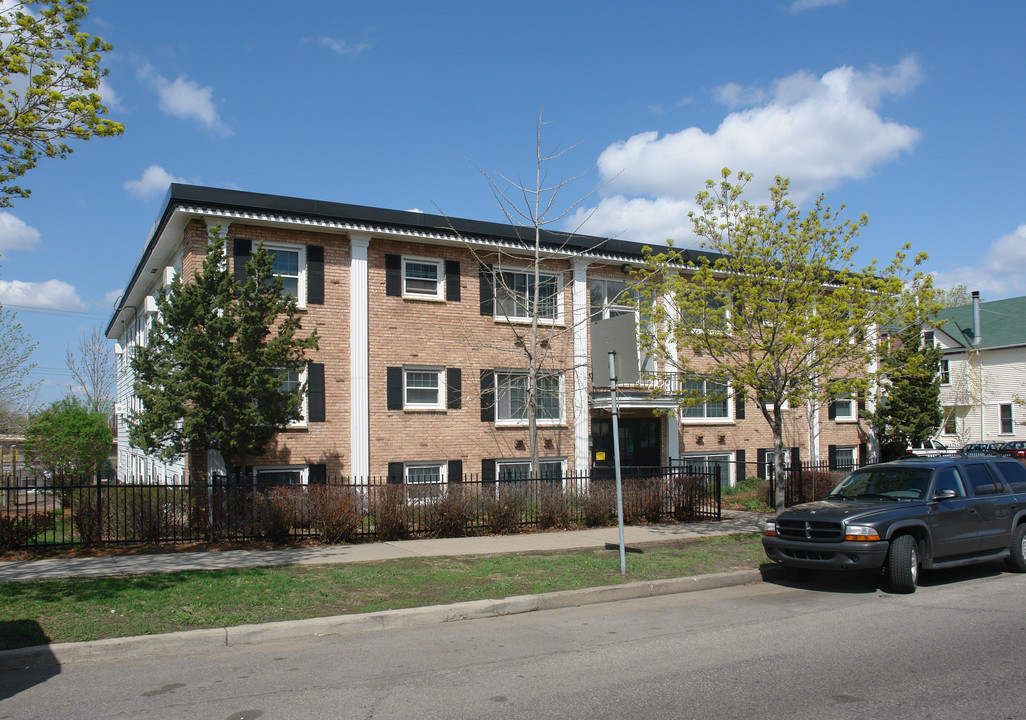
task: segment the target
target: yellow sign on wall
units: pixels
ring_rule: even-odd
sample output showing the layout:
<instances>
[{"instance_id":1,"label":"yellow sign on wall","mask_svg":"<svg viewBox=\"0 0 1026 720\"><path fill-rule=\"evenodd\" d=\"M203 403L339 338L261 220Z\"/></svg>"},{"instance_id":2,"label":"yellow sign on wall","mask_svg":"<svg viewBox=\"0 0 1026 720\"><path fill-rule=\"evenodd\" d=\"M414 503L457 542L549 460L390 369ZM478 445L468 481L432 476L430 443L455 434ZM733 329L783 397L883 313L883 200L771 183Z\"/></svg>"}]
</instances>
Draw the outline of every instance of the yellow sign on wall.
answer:
<instances>
[{"instance_id":1,"label":"yellow sign on wall","mask_svg":"<svg viewBox=\"0 0 1026 720\"><path fill-rule=\"evenodd\" d=\"M595 457L596 461L604 461L606 458L606 453L603 451L597 451Z\"/></svg>"}]
</instances>

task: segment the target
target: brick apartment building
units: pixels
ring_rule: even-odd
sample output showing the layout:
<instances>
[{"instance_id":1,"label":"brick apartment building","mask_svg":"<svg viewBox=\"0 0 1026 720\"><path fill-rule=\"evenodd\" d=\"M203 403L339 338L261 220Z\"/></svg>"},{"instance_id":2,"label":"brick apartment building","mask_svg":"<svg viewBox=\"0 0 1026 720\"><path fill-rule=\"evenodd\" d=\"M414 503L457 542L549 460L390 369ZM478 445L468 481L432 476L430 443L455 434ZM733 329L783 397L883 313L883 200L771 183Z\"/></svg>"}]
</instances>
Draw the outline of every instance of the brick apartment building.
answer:
<instances>
[{"instance_id":1,"label":"brick apartment building","mask_svg":"<svg viewBox=\"0 0 1026 720\"><path fill-rule=\"evenodd\" d=\"M365 481L390 475L410 483L438 483L467 473L497 479L526 470L529 441L523 393L527 360L523 347L534 280L529 249L514 226L328 202L174 184L106 331L116 342L118 382L118 476L145 480L222 467L214 453L206 463L163 463L128 445L127 418L137 408L130 362L133 347L145 341L157 293L179 273L188 278L201 267L210 228L220 227L235 273L244 273L246 259L259 242L275 256L275 269L299 301L304 332L317 328L321 347L308 355L307 371L291 380L308 384L303 420L277 436L251 469L255 479L305 483L343 476ZM641 245L627 240L544 234L539 310L546 341L539 385L538 434L543 473L558 476L607 470L613 459L609 392L590 388L589 329L591 321L634 310L623 305L630 267L642 265ZM741 475L763 475L772 461L772 434L753 401L711 393L709 402L679 412L671 395L652 396L651 383L671 390L682 380L643 359L644 384L621 389L621 464L640 467L720 461L721 480L732 485ZM789 409L784 441L792 461L821 461L843 466L865 458L868 436L855 401Z\"/></svg>"}]
</instances>

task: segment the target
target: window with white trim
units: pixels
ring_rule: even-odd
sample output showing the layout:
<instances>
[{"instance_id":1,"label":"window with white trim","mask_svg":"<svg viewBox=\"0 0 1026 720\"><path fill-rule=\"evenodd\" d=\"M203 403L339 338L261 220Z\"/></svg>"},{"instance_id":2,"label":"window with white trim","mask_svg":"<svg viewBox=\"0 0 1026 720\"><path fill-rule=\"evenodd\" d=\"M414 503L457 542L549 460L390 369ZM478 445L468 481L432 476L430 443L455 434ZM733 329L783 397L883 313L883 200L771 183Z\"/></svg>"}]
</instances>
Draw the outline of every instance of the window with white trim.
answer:
<instances>
[{"instance_id":1,"label":"window with white trim","mask_svg":"<svg viewBox=\"0 0 1026 720\"><path fill-rule=\"evenodd\" d=\"M309 470L307 466L266 466L254 468L254 482L258 485L307 485Z\"/></svg>"},{"instance_id":2,"label":"window with white trim","mask_svg":"<svg viewBox=\"0 0 1026 720\"><path fill-rule=\"evenodd\" d=\"M497 424L526 425L529 420L528 414L529 398L529 379L527 371L496 370L494 374L496 387L495 398ZM565 417L564 406L563 377L562 373L546 373L540 372L537 376L536 391L536 417L538 424L555 425L562 423Z\"/></svg>"},{"instance_id":3,"label":"window with white trim","mask_svg":"<svg viewBox=\"0 0 1026 720\"><path fill-rule=\"evenodd\" d=\"M957 435L957 416L954 408L944 408L944 426L943 433L947 435Z\"/></svg>"},{"instance_id":4,"label":"window with white trim","mask_svg":"<svg viewBox=\"0 0 1026 720\"><path fill-rule=\"evenodd\" d=\"M637 307L640 300L640 294L638 288L623 281L608 279L593 279L589 281L590 315L592 323L618 316L629 314L634 316L637 326L641 320ZM643 375L655 370L655 358L643 352L639 345L639 369Z\"/></svg>"},{"instance_id":5,"label":"window with white trim","mask_svg":"<svg viewBox=\"0 0 1026 720\"><path fill-rule=\"evenodd\" d=\"M704 473L712 473L722 487L734 486L735 482L732 471L734 457L733 453L685 453L683 460L686 470L691 469Z\"/></svg>"},{"instance_id":6,"label":"window with white trim","mask_svg":"<svg viewBox=\"0 0 1026 720\"><path fill-rule=\"evenodd\" d=\"M730 329L730 307L727 294L719 291L711 291L706 294L704 307L697 313L688 313L682 308L680 314L681 326L689 329L694 333L711 332L719 334L727 334Z\"/></svg>"},{"instance_id":7,"label":"window with white trim","mask_svg":"<svg viewBox=\"0 0 1026 720\"><path fill-rule=\"evenodd\" d=\"M416 463L404 463L403 469L404 473L403 479L406 490L407 499L412 502L429 502L437 499L444 494L447 480L447 462L418 462Z\"/></svg>"},{"instance_id":8,"label":"window with white trim","mask_svg":"<svg viewBox=\"0 0 1026 720\"><path fill-rule=\"evenodd\" d=\"M834 419L838 421L851 421L856 419L855 412L855 407L853 399L848 397L839 397L834 400Z\"/></svg>"},{"instance_id":9,"label":"window with white trim","mask_svg":"<svg viewBox=\"0 0 1026 720\"><path fill-rule=\"evenodd\" d=\"M272 261L271 273L281 279L284 293L294 295L299 307L305 307L306 300L305 277L305 246L299 245L284 245L263 243L264 248L270 256Z\"/></svg>"},{"instance_id":10,"label":"window with white trim","mask_svg":"<svg viewBox=\"0 0 1026 720\"><path fill-rule=\"evenodd\" d=\"M285 376L282 382L279 386L279 390L283 393L288 393L305 384L307 379L307 370L305 364L300 371L286 371ZM289 427L301 426L306 425L308 416L308 401L307 394L304 393L301 401L300 414L300 418L289 423Z\"/></svg>"},{"instance_id":11,"label":"window with white trim","mask_svg":"<svg viewBox=\"0 0 1026 720\"><path fill-rule=\"evenodd\" d=\"M1010 404L1002 404L999 409L1000 417L1000 434L1013 434L1014 432L1013 406Z\"/></svg>"},{"instance_id":12,"label":"window with white trim","mask_svg":"<svg viewBox=\"0 0 1026 720\"><path fill-rule=\"evenodd\" d=\"M438 259L407 257L403 256L402 261L402 294L404 298L442 300L444 296L444 276L443 261Z\"/></svg>"},{"instance_id":13,"label":"window with white trim","mask_svg":"<svg viewBox=\"0 0 1026 720\"><path fill-rule=\"evenodd\" d=\"M510 482L530 479L530 459L514 459L512 460L496 460L496 477L501 482ZM563 478L566 460L562 458L543 458L539 460L540 479L561 482Z\"/></svg>"},{"instance_id":14,"label":"window with white trim","mask_svg":"<svg viewBox=\"0 0 1026 720\"><path fill-rule=\"evenodd\" d=\"M839 446L835 448L836 470L850 471L856 467L857 452L857 448L853 446Z\"/></svg>"},{"instance_id":15,"label":"window with white trim","mask_svg":"<svg viewBox=\"0 0 1026 720\"><path fill-rule=\"evenodd\" d=\"M948 359L941 359L939 362L939 367L940 385L950 385L950 365Z\"/></svg>"},{"instance_id":16,"label":"window with white trim","mask_svg":"<svg viewBox=\"0 0 1026 720\"><path fill-rule=\"evenodd\" d=\"M727 384L700 377L689 377L682 382L682 395L696 402L681 408L681 422L712 419L717 420L730 420L730 408L728 400L728 388Z\"/></svg>"},{"instance_id":17,"label":"window with white trim","mask_svg":"<svg viewBox=\"0 0 1026 720\"><path fill-rule=\"evenodd\" d=\"M444 374L442 368L403 367L403 409L425 409L432 410L445 409Z\"/></svg>"},{"instance_id":18,"label":"window with white trim","mask_svg":"<svg viewBox=\"0 0 1026 720\"><path fill-rule=\"evenodd\" d=\"M534 315L535 305L534 301L535 279L533 270L497 268L494 273L494 316L498 319L530 321ZM540 272L539 277L537 315L542 321L559 322L562 318L562 273Z\"/></svg>"}]
</instances>

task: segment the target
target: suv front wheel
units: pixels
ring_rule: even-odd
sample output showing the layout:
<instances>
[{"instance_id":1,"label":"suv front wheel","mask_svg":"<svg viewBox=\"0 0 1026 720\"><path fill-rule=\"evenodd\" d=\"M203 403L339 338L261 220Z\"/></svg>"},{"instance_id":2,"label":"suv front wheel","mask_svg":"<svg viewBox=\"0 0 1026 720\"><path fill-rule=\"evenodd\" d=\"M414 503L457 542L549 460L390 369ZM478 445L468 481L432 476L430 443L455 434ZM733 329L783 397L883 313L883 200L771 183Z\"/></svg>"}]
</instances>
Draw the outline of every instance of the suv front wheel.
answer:
<instances>
[{"instance_id":1,"label":"suv front wheel","mask_svg":"<svg viewBox=\"0 0 1026 720\"><path fill-rule=\"evenodd\" d=\"M1007 560L1008 567L1013 571L1022 573L1026 571L1026 524L1021 523L1013 530L1012 537L1009 547L1010 551L1010 556Z\"/></svg>"},{"instance_id":2,"label":"suv front wheel","mask_svg":"<svg viewBox=\"0 0 1026 720\"><path fill-rule=\"evenodd\" d=\"M890 587L893 592L903 594L914 593L917 587L920 567L919 549L915 538L910 535L902 535L892 540L888 554L886 566L887 575Z\"/></svg>"}]
</instances>

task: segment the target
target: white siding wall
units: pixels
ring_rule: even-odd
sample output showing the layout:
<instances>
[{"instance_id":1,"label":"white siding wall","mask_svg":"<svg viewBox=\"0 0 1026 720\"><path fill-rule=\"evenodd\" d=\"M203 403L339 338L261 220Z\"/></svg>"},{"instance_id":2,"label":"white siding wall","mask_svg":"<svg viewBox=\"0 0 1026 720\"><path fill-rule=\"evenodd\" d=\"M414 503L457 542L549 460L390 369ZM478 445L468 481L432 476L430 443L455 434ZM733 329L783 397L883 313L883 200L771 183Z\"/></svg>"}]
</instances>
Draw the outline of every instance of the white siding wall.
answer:
<instances>
[{"instance_id":1,"label":"white siding wall","mask_svg":"<svg viewBox=\"0 0 1026 720\"><path fill-rule=\"evenodd\" d=\"M942 439L956 443L985 441L989 442L1026 439L1026 407L1016 403L1017 398L1026 399L1026 347L982 351L977 354L961 353L945 356L949 363L951 383L941 387L941 403L945 408L957 407L958 435L942 435ZM1012 405L1013 426L1011 434L1001 434L1000 419L1002 405Z\"/></svg>"}]
</instances>

